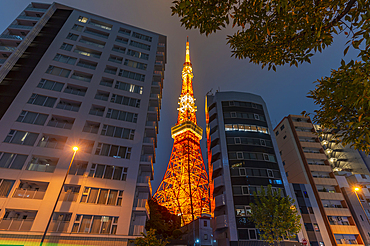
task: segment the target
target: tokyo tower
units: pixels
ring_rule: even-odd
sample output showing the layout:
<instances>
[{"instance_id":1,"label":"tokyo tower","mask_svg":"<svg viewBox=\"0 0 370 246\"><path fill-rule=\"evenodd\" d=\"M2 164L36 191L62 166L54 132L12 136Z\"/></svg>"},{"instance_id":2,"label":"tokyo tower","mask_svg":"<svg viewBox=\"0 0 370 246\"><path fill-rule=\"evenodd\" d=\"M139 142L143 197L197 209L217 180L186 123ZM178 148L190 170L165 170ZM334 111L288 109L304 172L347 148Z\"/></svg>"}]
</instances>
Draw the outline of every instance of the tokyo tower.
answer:
<instances>
[{"instance_id":1,"label":"tokyo tower","mask_svg":"<svg viewBox=\"0 0 370 246\"><path fill-rule=\"evenodd\" d=\"M181 216L183 226L187 224L199 217L204 213L210 213L209 206L209 181L201 153L200 142L202 137L203 129L197 125L195 99L193 93L193 86L192 82L193 76L189 52L189 43L187 39L186 46L186 57L182 72L182 90L179 99L178 117L177 124L171 128L171 132L174 143L168 166L163 179L157 191L153 197L160 205L164 206L173 214Z\"/></svg>"}]
</instances>

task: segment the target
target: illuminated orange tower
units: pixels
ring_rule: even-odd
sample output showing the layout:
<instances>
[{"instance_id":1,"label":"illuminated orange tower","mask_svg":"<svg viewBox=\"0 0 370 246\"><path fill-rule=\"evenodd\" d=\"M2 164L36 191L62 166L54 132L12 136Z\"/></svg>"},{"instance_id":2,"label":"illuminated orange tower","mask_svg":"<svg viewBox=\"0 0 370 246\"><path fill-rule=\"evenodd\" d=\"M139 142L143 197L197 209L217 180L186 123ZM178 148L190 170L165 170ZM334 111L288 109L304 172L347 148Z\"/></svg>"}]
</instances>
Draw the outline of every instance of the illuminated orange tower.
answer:
<instances>
[{"instance_id":1,"label":"illuminated orange tower","mask_svg":"<svg viewBox=\"0 0 370 246\"><path fill-rule=\"evenodd\" d=\"M189 52L189 43L187 40L186 45L186 57L182 72L182 90L179 99L178 117L177 124L171 128L171 132L174 143L168 166L163 179L154 197L160 205L164 206L172 213L181 216L183 224L187 224L199 217L204 213L210 213L209 208L209 181L201 153L200 142L202 135L203 129L197 125L195 99L193 93L193 86L192 82L193 76Z\"/></svg>"}]
</instances>

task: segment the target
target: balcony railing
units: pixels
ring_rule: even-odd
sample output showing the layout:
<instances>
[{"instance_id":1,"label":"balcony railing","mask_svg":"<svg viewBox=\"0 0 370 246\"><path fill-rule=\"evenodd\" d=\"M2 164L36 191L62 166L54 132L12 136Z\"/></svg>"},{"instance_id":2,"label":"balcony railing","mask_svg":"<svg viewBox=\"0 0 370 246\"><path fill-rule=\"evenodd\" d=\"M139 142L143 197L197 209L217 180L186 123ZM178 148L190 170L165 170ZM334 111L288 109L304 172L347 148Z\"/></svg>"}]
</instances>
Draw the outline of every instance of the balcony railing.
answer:
<instances>
[{"instance_id":1,"label":"balcony railing","mask_svg":"<svg viewBox=\"0 0 370 246\"><path fill-rule=\"evenodd\" d=\"M84 63L79 62L78 64L77 62L77 66L78 66L94 70L96 69L96 65L92 65Z\"/></svg>"},{"instance_id":2,"label":"balcony railing","mask_svg":"<svg viewBox=\"0 0 370 246\"><path fill-rule=\"evenodd\" d=\"M48 9L35 8L31 7L28 7L24 10L28 11L43 12L44 12Z\"/></svg>"},{"instance_id":3,"label":"balcony railing","mask_svg":"<svg viewBox=\"0 0 370 246\"><path fill-rule=\"evenodd\" d=\"M156 127L156 122L154 121L147 121L145 126L152 127Z\"/></svg>"},{"instance_id":4,"label":"balcony railing","mask_svg":"<svg viewBox=\"0 0 370 246\"><path fill-rule=\"evenodd\" d=\"M84 77L76 75L72 75L71 78L74 79L83 81L88 82L92 81L91 80L91 78Z\"/></svg>"},{"instance_id":5,"label":"balcony railing","mask_svg":"<svg viewBox=\"0 0 370 246\"><path fill-rule=\"evenodd\" d=\"M67 191L62 193L60 198L59 201L66 201L73 202L77 201L77 198L79 193Z\"/></svg>"},{"instance_id":6,"label":"balcony railing","mask_svg":"<svg viewBox=\"0 0 370 246\"><path fill-rule=\"evenodd\" d=\"M31 228L34 221L34 219L21 219L9 218L5 218L0 221L0 230L19 231L30 231Z\"/></svg>"},{"instance_id":7,"label":"balcony railing","mask_svg":"<svg viewBox=\"0 0 370 246\"><path fill-rule=\"evenodd\" d=\"M110 58L107 60L113 62L117 63L122 64L122 60L115 59L111 58Z\"/></svg>"},{"instance_id":8,"label":"balcony railing","mask_svg":"<svg viewBox=\"0 0 370 246\"><path fill-rule=\"evenodd\" d=\"M20 198L37 199L43 199L44 195L45 195L45 191L43 191L33 190L33 191L25 189L16 189L16 190L13 196L15 198Z\"/></svg>"},{"instance_id":9,"label":"balcony railing","mask_svg":"<svg viewBox=\"0 0 370 246\"><path fill-rule=\"evenodd\" d=\"M156 54L160 56L164 56L164 52L158 52L157 50Z\"/></svg>"},{"instance_id":10,"label":"balcony railing","mask_svg":"<svg viewBox=\"0 0 370 246\"><path fill-rule=\"evenodd\" d=\"M153 162L153 156L151 155L143 155L140 157L140 161L143 162Z\"/></svg>"},{"instance_id":11,"label":"balcony railing","mask_svg":"<svg viewBox=\"0 0 370 246\"><path fill-rule=\"evenodd\" d=\"M25 29L29 30L33 28L33 26L18 25L10 25L9 28Z\"/></svg>"},{"instance_id":12,"label":"balcony railing","mask_svg":"<svg viewBox=\"0 0 370 246\"><path fill-rule=\"evenodd\" d=\"M155 139L154 138L144 137L143 139L143 143L155 144L154 143Z\"/></svg>"},{"instance_id":13,"label":"balcony railing","mask_svg":"<svg viewBox=\"0 0 370 246\"><path fill-rule=\"evenodd\" d=\"M73 125L73 123L64 122L56 121L49 121L48 126L59 128L67 129L71 129Z\"/></svg>"},{"instance_id":14,"label":"balcony railing","mask_svg":"<svg viewBox=\"0 0 370 246\"><path fill-rule=\"evenodd\" d=\"M53 173L55 169L55 166L53 165L37 163L30 163L27 169L28 170L33 171L46 172Z\"/></svg>"},{"instance_id":15,"label":"balcony railing","mask_svg":"<svg viewBox=\"0 0 370 246\"><path fill-rule=\"evenodd\" d=\"M18 19L22 19L33 20L39 20L40 18L41 17L28 16L24 15L20 15L16 18Z\"/></svg>"},{"instance_id":16,"label":"balcony railing","mask_svg":"<svg viewBox=\"0 0 370 246\"><path fill-rule=\"evenodd\" d=\"M152 81L152 85L156 86L160 86L160 82Z\"/></svg>"},{"instance_id":17,"label":"balcony railing","mask_svg":"<svg viewBox=\"0 0 370 246\"><path fill-rule=\"evenodd\" d=\"M95 23L91 22L88 23L93 26L99 27L106 30L110 30L113 28L110 27Z\"/></svg>"},{"instance_id":18,"label":"balcony railing","mask_svg":"<svg viewBox=\"0 0 370 246\"><path fill-rule=\"evenodd\" d=\"M82 55L96 58L100 58L100 55L98 54L96 54L80 50L76 49L75 48L74 52Z\"/></svg>"},{"instance_id":19,"label":"balcony railing","mask_svg":"<svg viewBox=\"0 0 370 246\"><path fill-rule=\"evenodd\" d=\"M165 43L158 43L158 46L161 47L165 47Z\"/></svg>"},{"instance_id":20,"label":"balcony railing","mask_svg":"<svg viewBox=\"0 0 370 246\"><path fill-rule=\"evenodd\" d=\"M106 39L109 37L106 35L101 34L91 31L90 31L86 29L84 32L90 34L97 36L102 37Z\"/></svg>"},{"instance_id":21,"label":"balcony railing","mask_svg":"<svg viewBox=\"0 0 370 246\"><path fill-rule=\"evenodd\" d=\"M103 71L107 73L114 74L114 76L117 72L118 71L107 69L106 69Z\"/></svg>"},{"instance_id":22,"label":"balcony railing","mask_svg":"<svg viewBox=\"0 0 370 246\"><path fill-rule=\"evenodd\" d=\"M52 232L67 232L68 226L70 221L53 221L50 224L50 228L48 229Z\"/></svg>"},{"instance_id":23,"label":"balcony railing","mask_svg":"<svg viewBox=\"0 0 370 246\"><path fill-rule=\"evenodd\" d=\"M137 199L136 206L134 207L138 207L145 208L146 207L147 199Z\"/></svg>"},{"instance_id":24,"label":"balcony railing","mask_svg":"<svg viewBox=\"0 0 370 246\"><path fill-rule=\"evenodd\" d=\"M16 47L12 47L4 46L0 46L0 50L7 51L11 52L16 50L18 48Z\"/></svg>"},{"instance_id":25,"label":"balcony railing","mask_svg":"<svg viewBox=\"0 0 370 246\"><path fill-rule=\"evenodd\" d=\"M25 38L22 36L14 35L2 34L1 36L0 34L0 38L7 39L22 40Z\"/></svg>"}]
</instances>

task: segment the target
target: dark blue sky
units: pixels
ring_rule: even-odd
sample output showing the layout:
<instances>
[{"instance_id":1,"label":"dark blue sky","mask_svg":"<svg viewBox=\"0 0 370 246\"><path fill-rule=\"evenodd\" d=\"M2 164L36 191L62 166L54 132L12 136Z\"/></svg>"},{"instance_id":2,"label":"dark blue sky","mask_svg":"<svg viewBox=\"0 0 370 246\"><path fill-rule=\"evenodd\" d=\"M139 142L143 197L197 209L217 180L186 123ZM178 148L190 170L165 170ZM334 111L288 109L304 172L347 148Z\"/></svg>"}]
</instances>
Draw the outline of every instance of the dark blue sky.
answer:
<instances>
[{"instance_id":1,"label":"dark blue sky","mask_svg":"<svg viewBox=\"0 0 370 246\"><path fill-rule=\"evenodd\" d=\"M204 104L205 95L210 89L224 91L243 91L257 94L262 96L266 102L273 126L276 126L283 117L289 114L299 114L303 111L312 112L316 107L311 99L306 98L307 93L315 88L313 83L319 78L330 75L330 70L339 67L346 41L344 36L336 37L334 44L323 52L315 55L312 60L311 64L302 64L298 68L286 66L277 68L277 72L268 71L250 63L246 60L232 59L230 50L226 43L226 35L230 35L238 29L228 28L208 37L199 34L197 30L186 31L181 25L177 16L171 16L170 6L173 0L137 0L133 1L123 0L59 0L60 3L155 32L162 34L167 36L167 55L168 59L166 67L164 85L161 116L159 127L158 145L154 179L152 183L154 193L162 179L169 160L173 141L169 130L177 121L177 104L181 89L181 71L185 56L185 46L186 36L189 36L191 61L193 65L194 81L194 92L198 109L198 124L205 129ZM30 2L26 0L0 0L0 32L2 32ZM350 49L345 59L354 58L357 54ZM201 143L205 159L205 139ZM53 1L34 1L51 3Z\"/></svg>"}]
</instances>

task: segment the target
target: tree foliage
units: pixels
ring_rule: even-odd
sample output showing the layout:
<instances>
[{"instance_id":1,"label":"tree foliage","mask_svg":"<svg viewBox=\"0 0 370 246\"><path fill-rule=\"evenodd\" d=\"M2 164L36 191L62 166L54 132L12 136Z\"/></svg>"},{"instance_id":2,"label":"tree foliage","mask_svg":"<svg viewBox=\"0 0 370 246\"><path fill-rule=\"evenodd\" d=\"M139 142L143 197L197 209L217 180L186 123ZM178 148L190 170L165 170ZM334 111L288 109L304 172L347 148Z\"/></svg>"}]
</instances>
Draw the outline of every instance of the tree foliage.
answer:
<instances>
[{"instance_id":1,"label":"tree foliage","mask_svg":"<svg viewBox=\"0 0 370 246\"><path fill-rule=\"evenodd\" d=\"M194 28L207 35L226 27L229 23L238 30L232 35L227 37L228 43L232 50L232 55L240 59L249 58L251 62L276 71L276 66L287 64L296 66L304 62L310 62L310 58L318 51L322 52L325 48L333 43L334 34L344 33L348 40L344 52L344 56L351 47L359 51L358 61L342 62L340 68L332 71L331 75L317 81L315 90L311 91L309 95L319 107L313 120L326 128L339 128L344 145L352 143L356 149L370 151L369 144L370 128L366 127L369 123L369 117L370 97L368 88L370 59L369 60L370 37L370 5L369 0L326 0L322 1L254 0L175 0L172 9L172 15L177 14L181 19L181 23L188 29Z\"/></svg>"},{"instance_id":2,"label":"tree foliage","mask_svg":"<svg viewBox=\"0 0 370 246\"><path fill-rule=\"evenodd\" d=\"M177 216L170 213L166 207L160 205L154 200L149 200L150 219L146 222L146 230L155 229L156 231L156 235L166 239L170 239L174 238L175 239L181 236L178 230L181 226L181 219Z\"/></svg>"},{"instance_id":3,"label":"tree foliage","mask_svg":"<svg viewBox=\"0 0 370 246\"><path fill-rule=\"evenodd\" d=\"M168 242L166 240L158 239L156 236L156 230L154 229L150 229L146 234L142 233L143 237L140 237L136 238L134 242L135 246L163 246L167 245Z\"/></svg>"},{"instance_id":4,"label":"tree foliage","mask_svg":"<svg viewBox=\"0 0 370 246\"><path fill-rule=\"evenodd\" d=\"M261 232L261 238L269 243L273 244L275 242L279 244L284 238L294 238L301 228L300 217L297 213L296 209L294 205L294 200L288 196L285 197L281 196L281 190L273 191L270 184L267 189L261 188L258 193L254 193L254 203L250 203L251 210L250 215L252 220Z\"/></svg>"}]
</instances>

